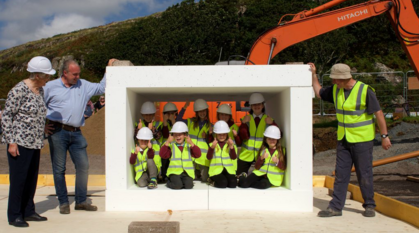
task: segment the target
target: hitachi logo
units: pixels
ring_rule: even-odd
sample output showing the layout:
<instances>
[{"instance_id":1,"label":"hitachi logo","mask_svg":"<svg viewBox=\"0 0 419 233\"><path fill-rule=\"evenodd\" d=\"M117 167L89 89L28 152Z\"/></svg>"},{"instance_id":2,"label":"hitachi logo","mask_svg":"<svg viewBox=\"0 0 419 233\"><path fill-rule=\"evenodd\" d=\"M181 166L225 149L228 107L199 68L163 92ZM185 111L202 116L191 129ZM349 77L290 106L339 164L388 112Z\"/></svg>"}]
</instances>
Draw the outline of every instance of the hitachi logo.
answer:
<instances>
[{"instance_id":1,"label":"hitachi logo","mask_svg":"<svg viewBox=\"0 0 419 233\"><path fill-rule=\"evenodd\" d=\"M346 20L351 18L358 17L365 14L368 14L368 9L364 9L366 10L357 11L357 12L344 15L345 16L338 17L338 22Z\"/></svg>"}]
</instances>

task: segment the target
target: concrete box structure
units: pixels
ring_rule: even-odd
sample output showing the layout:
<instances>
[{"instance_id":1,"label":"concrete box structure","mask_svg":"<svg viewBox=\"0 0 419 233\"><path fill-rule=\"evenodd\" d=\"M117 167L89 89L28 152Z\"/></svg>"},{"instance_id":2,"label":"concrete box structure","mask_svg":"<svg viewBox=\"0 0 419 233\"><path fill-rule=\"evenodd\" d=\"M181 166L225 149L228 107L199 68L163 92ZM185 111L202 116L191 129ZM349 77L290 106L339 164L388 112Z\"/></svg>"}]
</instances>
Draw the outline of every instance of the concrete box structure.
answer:
<instances>
[{"instance_id":1,"label":"concrete box structure","mask_svg":"<svg viewBox=\"0 0 419 233\"><path fill-rule=\"evenodd\" d=\"M164 211L168 210L243 209L305 212L311 212L313 203L312 178L312 88L311 73L308 65L278 65L262 66L177 66L107 67L106 110L106 211ZM133 176L133 169L129 162L130 151L135 146L133 141L134 123L141 117L140 108L145 101L159 102L168 101L193 101L199 97L209 101L246 101L253 92L259 92L263 94L266 101L267 114L275 119L282 132L282 143L287 149L287 167L283 186L266 190L246 189L217 189L196 181L193 190L171 190L162 185L153 190L136 187Z\"/></svg>"}]
</instances>

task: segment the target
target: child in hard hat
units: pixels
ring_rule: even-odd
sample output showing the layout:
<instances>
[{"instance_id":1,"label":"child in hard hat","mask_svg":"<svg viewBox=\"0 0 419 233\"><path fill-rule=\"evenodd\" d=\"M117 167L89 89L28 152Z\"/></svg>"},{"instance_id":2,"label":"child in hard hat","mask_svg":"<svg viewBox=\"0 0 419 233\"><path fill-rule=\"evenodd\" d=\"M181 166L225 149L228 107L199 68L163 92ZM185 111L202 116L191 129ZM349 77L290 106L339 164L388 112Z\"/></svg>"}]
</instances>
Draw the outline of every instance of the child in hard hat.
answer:
<instances>
[{"instance_id":1,"label":"child in hard hat","mask_svg":"<svg viewBox=\"0 0 419 233\"><path fill-rule=\"evenodd\" d=\"M160 150L159 145L155 144L153 145L152 141L154 140L152 131L146 127L142 127L138 132L136 137L138 140L135 150L132 150L130 160L130 164L134 165L135 175L135 180L136 184L140 187L147 187L148 189L152 189L157 188L157 175L159 170L161 166L160 156L155 154L155 149Z\"/></svg>"},{"instance_id":2,"label":"child in hard hat","mask_svg":"<svg viewBox=\"0 0 419 233\"><path fill-rule=\"evenodd\" d=\"M173 189L193 189L193 181L195 177L194 166L192 158L197 158L201 157L201 152L198 146L196 146L188 135L188 129L187 125L183 122L176 122L173 126L170 132L171 134L162 147L160 153L161 158L166 159L170 158L170 162L169 167L167 171L168 180L167 187Z\"/></svg>"},{"instance_id":3,"label":"child in hard hat","mask_svg":"<svg viewBox=\"0 0 419 233\"><path fill-rule=\"evenodd\" d=\"M209 184L215 187L220 188L236 188L237 184L236 172L235 167L233 162L237 157L237 148L234 142L228 135L230 133L230 129L227 123L221 120L216 122L214 126L214 132L216 135L216 137L209 147L207 158L210 162L209 175Z\"/></svg>"},{"instance_id":4,"label":"child in hard hat","mask_svg":"<svg viewBox=\"0 0 419 233\"><path fill-rule=\"evenodd\" d=\"M166 103L163 109L163 124L162 128L163 144L168 138L173 125L176 121L176 118L178 114L178 110L175 104L174 104L170 102ZM159 177L159 181L160 183L164 183L168 180L166 175L167 171L170 161L169 159L162 159L162 163L161 172Z\"/></svg>"},{"instance_id":5,"label":"child in hard hat","mask_svg":"<svg viewBox=\"0 0 419 233\"><path fill-rule=\"evenodd\" d=\"M187 124L189 131L190 138L192 139L192 142L200 148L202 156L198 159L194 160L196 167L200 172L202 182L207 182L208 178L209 162L206 157L208 149L208 139L209 131L211 124L209 117L209 107L206 101L202 99L197 99L194 103L193 108L196 115L195 117L184 120L183 116L190 102L186 102L184 106L180 112L176 120L181 121Z\"/></svg>"},{"instance_id":6,"label":"child in hard hat","mask_svg":"<svg viewBox=\"0 0 419 233\"><path fill-rule=\"evenodd\" d=\"M242 124L240 126L239 131L239 135L242 141L241 151L240 152L238 161L237 174L238 175L244 172L248 173L249 169L254 161L256 160L257 153L262 145L263 133L267 126L272 125L276 125L273 119L265 114L265 107L264 105L265 101L263 95L259 93L254 93L250 96L249 103L252 109L248 112L251 114L244 116L241 120Z\"/></svg>"},{"instance_id":7,"label":"child in hard hat","mask_svg":"<svg viewBox=\"0 0 419 233\"><path fill-rule=\"evenodd\" d=\"M155 140L154 142L159 144L160 146L163 142L163 139L161 129L162 131L162 123L154 120L156 113L156 108L154 104L154 103L148 101L148 102L143 103L141 107L141 111L142 119L140 119L137 123L136 121L135 128L134 137L142 127L148 127L153 133L153 137Z\"/></svg>"},{"instance_id":8,"label":"child in hard hat","mask_svg":"<svg viewBox=\"0 0 419 233\"><path fill-rule=\"evenodd\" d=\"M286 164L285 149L281 147L280 141L281 135L279 128L276 126L269 126L264 133L263 144L260 149L258 153L257 159L254 171L248 176L244 171L239 177L239 181L238 186L244 188L252 187L258 189L266 189L272 186L281 186L283 179L284 175L284 171L286 168Z\"/></svg>"}]
</instances>

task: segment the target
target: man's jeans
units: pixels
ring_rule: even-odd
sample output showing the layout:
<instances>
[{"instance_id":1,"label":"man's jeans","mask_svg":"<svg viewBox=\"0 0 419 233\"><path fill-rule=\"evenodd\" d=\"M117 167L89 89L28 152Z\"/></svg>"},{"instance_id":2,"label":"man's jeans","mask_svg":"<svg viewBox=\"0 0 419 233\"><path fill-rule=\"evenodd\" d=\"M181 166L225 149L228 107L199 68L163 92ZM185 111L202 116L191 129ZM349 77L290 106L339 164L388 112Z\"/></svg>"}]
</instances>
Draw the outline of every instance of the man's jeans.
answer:
<instances>
[{"instance_id":1,"label":"man's jeans","mask_svg":"<svg viewBox=\"0 0 419 233\"><path fill-rule=\"evenodd\" d=\"M75 193L75 200L76 204L86 202L88 174L89 164L86 150L87 146L87 143L81 131L73 132L67 131L58 127L48 138L50 149L55 187L60 205L67 204L69 203L67 194L67 190L65 178L66 165L67 149L69 152L72 160L75 165L76 172Z\"/></svg>"}]
</instances>

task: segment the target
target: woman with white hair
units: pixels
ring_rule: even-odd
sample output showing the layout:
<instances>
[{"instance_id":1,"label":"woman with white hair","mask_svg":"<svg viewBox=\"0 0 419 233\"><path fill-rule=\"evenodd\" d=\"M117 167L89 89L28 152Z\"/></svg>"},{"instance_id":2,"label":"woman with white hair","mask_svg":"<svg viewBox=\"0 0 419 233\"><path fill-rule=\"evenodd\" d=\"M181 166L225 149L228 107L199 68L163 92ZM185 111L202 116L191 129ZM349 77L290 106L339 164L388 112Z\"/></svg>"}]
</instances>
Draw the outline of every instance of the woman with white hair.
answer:
<instances>
[{"instance_id":1,"label":"woman with white hair","mask_svg":"<svg viewBox=\"0 0 419 233\"><path fill-rule=\"evenodd\" d=\"M44 133L47 109L44 100L43 87L52 75L56 73L51 64L50 59L40 56L36 56L29 61L27 71L31 73L28 78L20 82L9 91L2 117L2 127L3 129L2 142L7 144L7 153L9 168L9 175L10 183L8 205L8 218L9 224L18 227L29 227L28 221L45 221L48 219L35 212L35 207L33 199L35 194L37 184L40 156L40 151L43 146Z\"/></svg>"}]
</instances>

